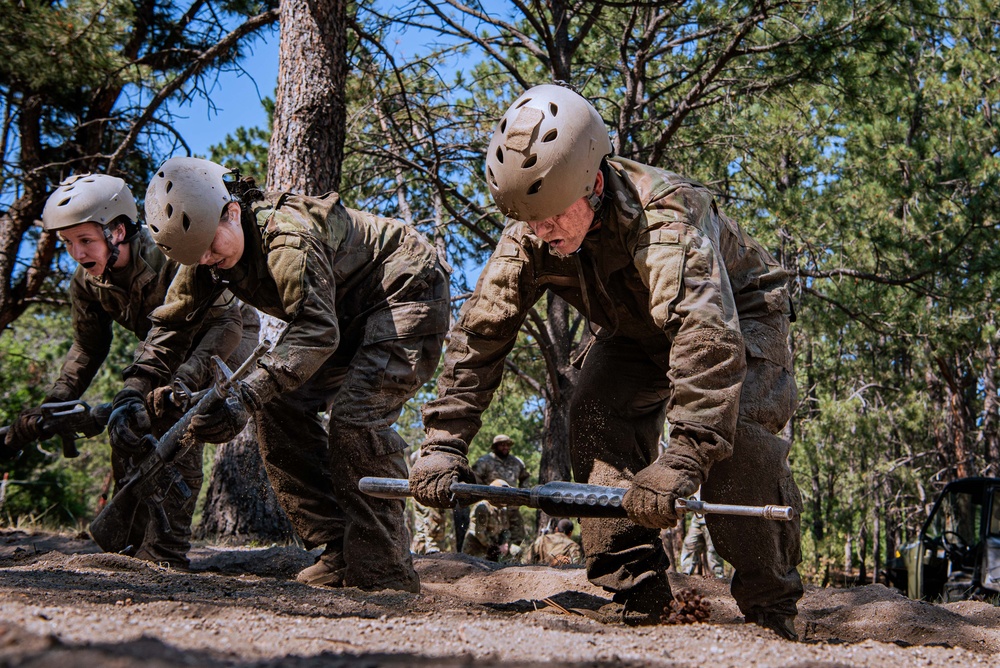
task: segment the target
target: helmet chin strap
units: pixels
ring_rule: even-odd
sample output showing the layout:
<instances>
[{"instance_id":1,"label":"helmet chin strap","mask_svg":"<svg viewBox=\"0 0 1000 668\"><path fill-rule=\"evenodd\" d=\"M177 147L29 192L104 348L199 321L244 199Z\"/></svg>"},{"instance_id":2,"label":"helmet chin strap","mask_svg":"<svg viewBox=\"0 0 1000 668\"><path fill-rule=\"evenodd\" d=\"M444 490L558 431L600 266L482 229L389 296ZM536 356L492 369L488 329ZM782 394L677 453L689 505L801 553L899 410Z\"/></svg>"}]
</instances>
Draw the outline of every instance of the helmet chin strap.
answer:
<instances>
[{"instance_id":1,"label":"helmet chin strap","mask_svg":"<svg viewBox=\"0 0 1000 668\"><path fill-rule=\"evenodd\" d=\"M104 270L102 273L102 281L110 282L112 272L117 261L120 255L120 251L119 247L121 242L114 242L112 233L108 228L110 227L105 225L102 229L110 254L106 262Z\"/></svg>"}]
</instances>

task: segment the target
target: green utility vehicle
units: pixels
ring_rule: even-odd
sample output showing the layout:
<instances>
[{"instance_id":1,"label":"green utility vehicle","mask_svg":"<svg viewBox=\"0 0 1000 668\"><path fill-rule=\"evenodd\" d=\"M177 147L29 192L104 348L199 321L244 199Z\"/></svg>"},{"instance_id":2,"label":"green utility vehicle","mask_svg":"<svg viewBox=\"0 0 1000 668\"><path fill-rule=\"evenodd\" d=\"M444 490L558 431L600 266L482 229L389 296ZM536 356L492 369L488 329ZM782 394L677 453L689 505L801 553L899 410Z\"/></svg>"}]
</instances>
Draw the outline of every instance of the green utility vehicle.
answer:
<instances>
[{"instance_id":1,"label":"green utility vehicle","mask_svg":"<svg viewBox=\"0 0 1000 668\"><path fill-rule=\"evenodd\" d=\"M902 547L888 565L886 576L889 584L901 590L911 598L947 602L974 598L1000 600L1000 478L970 477L949 483L938 496L916 542Z\"/></svg>"}]
</instances>

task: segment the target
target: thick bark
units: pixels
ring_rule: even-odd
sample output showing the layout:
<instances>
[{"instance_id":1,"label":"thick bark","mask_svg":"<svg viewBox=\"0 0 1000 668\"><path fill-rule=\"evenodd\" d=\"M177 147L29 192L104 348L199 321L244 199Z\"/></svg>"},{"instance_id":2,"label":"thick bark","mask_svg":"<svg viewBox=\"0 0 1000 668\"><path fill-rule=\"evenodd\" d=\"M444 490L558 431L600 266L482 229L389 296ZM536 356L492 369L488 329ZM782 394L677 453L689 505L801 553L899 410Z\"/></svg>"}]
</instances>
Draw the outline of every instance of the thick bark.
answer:
<instances>
[{"instance_id":1,"label":"thick bark","mask_svg":"<svg viewBox=\"0 0 1000 668\"><path fill-rule=\"evenodd\" d=\"M220 446L216 452L211 480L208 490L201 522L196 533L199 538L211 537L222 542L236 544L250 542L287 542L293 538L294 532L289 521L279 505L265 473L254 435L253 422L231 442Z\"/></svg>"},{"instance_id":2,"label":"thick bark","mask_svg":"<svg viewBox=\"0 0 1000 668\"><path fill-rule=\"evenodd\" d=\"M305 194L321 194L339 187L346 124L345 85L348 70L347 47L347 4L345 0L283 0L281 4L281 24L279 48L279 71L273 129L268 158L268 184L271 189L293 191Z\"/></svg>"}]
</instances>

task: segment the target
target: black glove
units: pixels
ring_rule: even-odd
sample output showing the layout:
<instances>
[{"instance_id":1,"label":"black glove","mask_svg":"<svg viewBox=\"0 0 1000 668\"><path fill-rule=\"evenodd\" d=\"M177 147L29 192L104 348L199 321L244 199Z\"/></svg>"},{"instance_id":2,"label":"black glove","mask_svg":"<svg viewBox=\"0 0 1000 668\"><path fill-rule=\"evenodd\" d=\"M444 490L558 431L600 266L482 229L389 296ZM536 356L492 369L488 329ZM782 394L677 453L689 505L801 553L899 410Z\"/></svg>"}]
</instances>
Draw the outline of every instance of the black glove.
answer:
<instances>
[{"instance_id":1,"label":"black glove","mask_svg":"<svg viewBox=\"0 0 1000 668\"><path fill-rule=\"evenodd\" d=\"M112 412L109 418L108 425L109 440L113 449L121 451L125 455L143 454L149 450L148 444L143 442L143 437L149 433L151 426L150 418L142 393L132 388L127 388L120 391L115 397L112 403Z\"/></svg>"},{"instance_id":2,"label":"black glove","mask_svg":"<svg viewBox=\"0 0 1000 668\"><path fill-rule=\"evenodd\" d=\"M193 417L189 431L197 440L208 443L225 443L230 441L245 428L250 416L250 410L258 409L258 403L252 389L242 383L237 383L231 390L230 395L218 398L210 403L201 413Z\"/></svg>"},{"instance_id":3,"label":"black glove","mask_svg":"<svg viewBox=\"0 0 1000 668\"><path fill-rule=\"evenodd\" d=\"M476 484L476 477L469 465L466 456L458 449L439 445L425 446L411 469L409 477L410 489L414 499L420 504L431 507L446 508L456 506L449 487L454 481Z\"/></svg>"},{"instance_id":4,"label":"black glove","mask_svg":"<svg viewBox=\"0 0 1000 668\"><path fill-rule=\"evenodd\" d=\"M39 407L22 410L10 427L6 435L5 444L10 451L14 454L25 446L35 441L44 439L46 435L42 429L42 413Z\"/></svg>"}]
</instances>

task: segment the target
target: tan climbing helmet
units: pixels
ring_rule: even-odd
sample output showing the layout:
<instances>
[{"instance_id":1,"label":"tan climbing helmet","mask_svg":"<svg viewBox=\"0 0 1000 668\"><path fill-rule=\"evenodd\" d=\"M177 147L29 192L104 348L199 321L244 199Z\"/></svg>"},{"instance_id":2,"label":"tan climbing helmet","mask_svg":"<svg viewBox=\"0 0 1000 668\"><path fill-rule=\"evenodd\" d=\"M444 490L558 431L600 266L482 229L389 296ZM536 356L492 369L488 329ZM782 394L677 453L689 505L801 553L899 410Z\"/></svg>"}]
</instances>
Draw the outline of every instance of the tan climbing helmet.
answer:
<instances>
[{"instance_id":1,"label":"tan climbing helmet","mask_svg":"<svg viewBox=\"0 0 1000 668\"><path fill-rule=\"evenodd\" d=\"M72 176L63 181L49 197L43 209L42 220L44 229L51 232L65 229L89 222L105 227L124 216L134 226L137 220L137 208L133 194L123 179L109 175L88 173Z\"/></svg>"},{"instance_id":2,"label":"tan climbing helmet","mask_svg":"<svg viewBox=\"0 0 1000 668\"><path fill-rule=\"evenodd\" d=\"M571 89L558 85L546 84L530 88L514 102L498 123L486 155L486 179L491 194L498 207L506 216L520 221L535 222L560 214L581 197L590 197L593 209L600 200L593 195L594 185L602 160L613 152L605 123L594 107L585 99Z\"/></svg>"},{"instance_id":3,"label":"tan climbing helmet","mask_svg":"<svg viewBox=\"0 0 1000 668\"><path fill-rule=\"evenodd\" d=\"M184 265L196 265L214 239L224 207L235 199L228 190L224 178L231 170L219 164L203 159L187 157L175 157L167 160L156 172L148 187L145 202L146 221L155 242L167 256Z\"/></svg>"}]
</instances>

